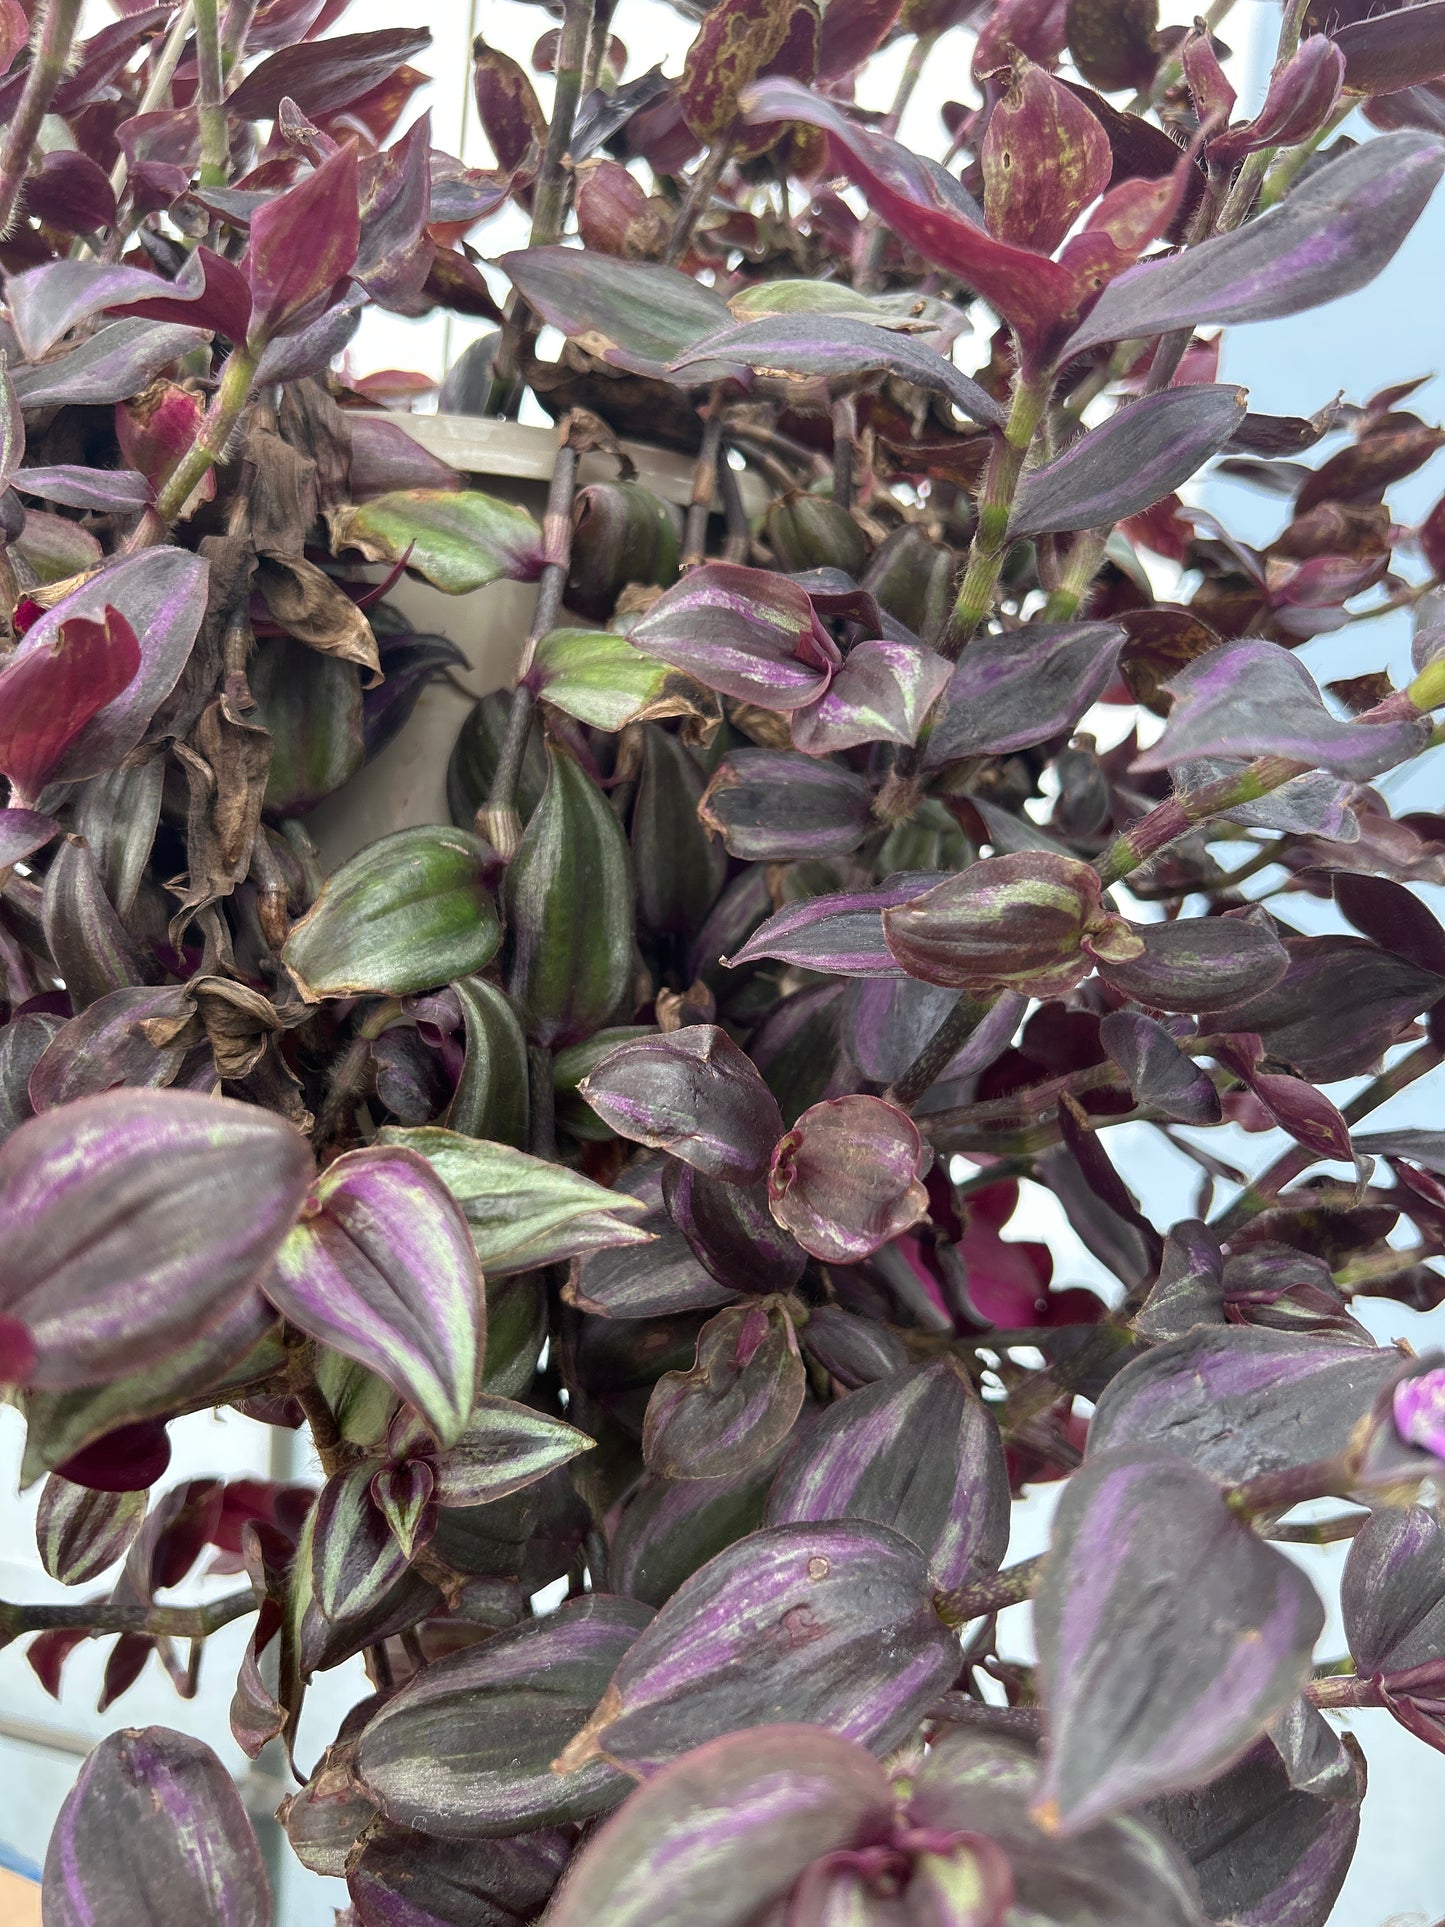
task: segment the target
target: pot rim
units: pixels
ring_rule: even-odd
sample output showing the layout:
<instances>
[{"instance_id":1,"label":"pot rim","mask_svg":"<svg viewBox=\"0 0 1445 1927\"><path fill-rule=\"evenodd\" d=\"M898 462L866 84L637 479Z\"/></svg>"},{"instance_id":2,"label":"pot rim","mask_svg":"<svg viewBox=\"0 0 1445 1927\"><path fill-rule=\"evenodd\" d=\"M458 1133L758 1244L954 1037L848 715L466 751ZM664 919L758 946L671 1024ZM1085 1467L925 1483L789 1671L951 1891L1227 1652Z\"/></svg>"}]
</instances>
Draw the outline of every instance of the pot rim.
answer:
<instances>
[{"instance_id":1,"label":"pot rim","mask_svg":"<svg viewBox=\"0 0 1445 1927\"><path fill-rule=\"evenodd\" d=\"M553 469L557 442L554 428L459 414L411 414L380 410L374 411L400 427L430 453L463 473L548 483ZM686 508L692 498L694 463L688 456L625 439L618 444L636 468L636 479L664 499ZM591 450L581 457L578 479L583 483L617 479L616 459ZM750 517L762 514L770 497L758 478L745 470L737 474L745 507Z\"/></svg>"}]
</instances>

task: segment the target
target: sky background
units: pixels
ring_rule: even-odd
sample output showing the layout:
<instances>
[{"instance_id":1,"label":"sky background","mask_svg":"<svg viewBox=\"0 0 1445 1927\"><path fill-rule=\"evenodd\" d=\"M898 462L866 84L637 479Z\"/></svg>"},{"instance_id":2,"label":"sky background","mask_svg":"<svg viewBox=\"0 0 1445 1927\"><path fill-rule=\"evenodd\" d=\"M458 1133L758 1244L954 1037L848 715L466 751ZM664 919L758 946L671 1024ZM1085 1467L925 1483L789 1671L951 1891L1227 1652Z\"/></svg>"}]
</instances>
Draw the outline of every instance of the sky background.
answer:
<instances>
[{"instance_id":1,"label":"sky background","mask_svg":"<svg viewBox=\"0 0 1445 1927\"><path fill-rule=\"evenodd\" d=\"M84 1647L69 1662L60 1706L45 1697L16 1646L0 1654L0 1845L36 1861L85 1749L115 1724L165 1723L205 1737L238 1773L254 1811L265 1813L288 1788L250 1767L230 1740L226 1712L249 1621L212 1639L198 1698L179 1702L155 1664L106 1717L93 1712L105 1646ZM1312 413L1343 387L1351 400L1445 365L1445 196L1438 196L1391 266L1370 287L1299 320L1231 329L1219 376L1250 388L1252 408L1269 413ZM1425 1927L1445 1913L1445 1761L1374 1712L1354 1718L1372 1768L1359 1851L1330 1927ZM470 103L468 49L476 30L529 67L531 48L551 22L541 8L514 0L445 1L419 10L432 26L435 45L421 64L438 77L411 112L432 111L434 145L481 165L491 160ZM212 1474L291 1476L287 1439L236 1417L201 1414L176 1423L171 1479ZM348 358L356 375L394 366L438 377L482 325L436 316L413 322L370 313ZM1189 1210L1194 1169L1146 1127L1123 1126L1106 1134L1110 1154L1152 1218L1165 1225ZM1399 616L1312 641L1300 653L1320 681L1378 666L1385 637L1397 679L1409 664L1409 621ZM660 0L620 0L613 27L630 48L632 74L660 61L676 73L694 29ZM900 136L925 152L941 148L941 103L967 94L967 38L956 34L940 46L910 106ZM1261 98L1278 22L1277 5L1241 0L1221 33L1236 48L1231 70L1244 115ZM278 1871L277 1927L330 1927L343 1887L307 1874L263 1824L263 1844ZM1051 1195L1029 1185L1011 1232L1051 1243L1059 1282L1111 1283L1076 1238ZM30 1599L65 1595L41 1573L32 1548L36 1490L5 1505L0 1551L0 1596ZM366 1685L359 1663L317 1678L308 1697L299 1757L312 1761ZM1246 540L1267 541L1284 518L1284 504L1227 480L1206 484L1200 497ZM1445 1309L1421 1316L1381 1299L1356 1306L1381 1342L1407 1337L1418 1349L1445 1342ZM1395 808L1441 808L1445 791L1439 756L1380 783ZM1442 1124L1439 1072L1377 1113L1370 1127ZM1445 488L1445 460L1438 459L1390 496L1398 521L1417 521ZM1016 1510L1011 1562L1045 1545L1052 1494L1046 1489ZM1276 1139L1214 1131L1210 1147L1255 1171L1275 1155ZM860 97L867 106L887 105L907 50L900 45L877 58ZM0 1408L0 1475L13 1495L23 1428L15 1412ZM491 256L526 241L525 224L508 211L472 237ZM397 24L395 0L354 0L343 29L352 32ZM1301 1552L1327 1603L1334 1600L1344 1548ZM1328 906L1298 897L1288 911L1301 928L1330 928ZM1445 395L1437 378L1407 405L1435 419ZM1004 1615L1015 1652L1027 1651L1027 1609ZM1320 1653L1344 1651L1334 1608ZM1098 715L1100 739L1119 734L1120 710ZM178 1590L178 1601L227 1588L224 1581ZM1195 5L1165 7L1165 18L1187 23ZM1432 908L1445 915L1445 892L1430 890Z\"/></svg>"}]
</instances>

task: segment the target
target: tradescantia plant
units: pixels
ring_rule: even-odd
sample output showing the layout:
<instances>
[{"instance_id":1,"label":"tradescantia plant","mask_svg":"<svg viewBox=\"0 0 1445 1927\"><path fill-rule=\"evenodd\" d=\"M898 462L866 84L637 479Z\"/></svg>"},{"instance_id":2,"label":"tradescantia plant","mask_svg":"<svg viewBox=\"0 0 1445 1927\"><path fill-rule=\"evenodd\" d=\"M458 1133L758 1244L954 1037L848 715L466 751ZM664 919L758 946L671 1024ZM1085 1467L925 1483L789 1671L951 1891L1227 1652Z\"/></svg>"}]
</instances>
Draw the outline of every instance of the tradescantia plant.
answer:
<instances>
[{"instance_id":1,"label":"tradescantia plant","mask_svg":"<svg viewBox=\"0 0 1445 1927\"><path fill-rule=\"evenodd\" d=\"M1329 1715L1371 1708L1445 1750L1445 1365L1373 1340L1356 1300L1431 1310L1445 1298L1445 1137L1373 1119L1445 1054L1445 932L1413 886L1445 883L1445 815L1392 812L1376 780L1427 755L1445 727L1445 502L1405 527L1386 498L1445 442L1397 386L1292 417L1216 378L1220 324L1301 316L1387 264L1445 171L1445 0L1389 11L1287 0L1265 103L1242 119L1210 28L1161 30L1149 0L715 0L677 73L632 71L606 5L569 0L533 63L554 76L550 115L521 65L479 40L475 99L496 165L471 168L397 125L423 76L424 28L346 33L344 0L134 7L82 40L79 0L0 0L0 484L0 973L0 1378L23 1417L43 1565L77 1603L0 1603L0 1628L53 1692L80 1642L106 1638L105 1707L156 1657L189 1692L214 1631L249 1620L230 1726L247 1755L279 1742L297 1781L282 1819L304 1865L343 1880L357 1927L994 1927L1326 1922L1355 1849L1366 1759ZM50 1844L46 1922L264 1927L272 1908L252 1825L212 1749L160 1728L115 1731L86 1761ZM306 816L374 761L459 653L388 600L405 571L451 594L537 583L513 687L477 703L451 758L452 823L399 828L324 875ZM437 463L337 360L367 307L492 320L445 379L443 408L502 417L539 404L559 427L545 520ZM170 1421L213 1406L307 1433L321 1472L312 1483L168 1479ZM1179 494L1213 460L1289 505L1280 534L1257 547ZM1051 1192L1114 1287L1056 1286L1050 1249L1010 1233L1026 1187ZM309 1680L363 1655L371 1687L318 1761L297 1742ZM930 58L961 72L942 161L897 144L902 107ZM1324 1605L1288 1547L1345 1539L1344 1654L1320 1645ZM1123 1154L1149 1137L1197 1174L1163 1214L1141 1210ZM685 518L635 480L619 437L693 457ZM1007 1563L1013 1500L1059 1485L1049 1552ZM902 38L908 65L891 115L855 105L867 60ZM1353 675L1320 690L1303 648L1340 630L1362 640ZM1368 619L1407 610L1414 666L1394 682ZM201 1607L162 1598L203 1560L237 1584ZM512 206L532 240L481 270L489 219ZM1278 1134L1245 1174L1238 1133ZM580 487L584 452L618 470ZM999 1628L1027 1600L1031 1641Z\"/></svg>"}]
</instances>

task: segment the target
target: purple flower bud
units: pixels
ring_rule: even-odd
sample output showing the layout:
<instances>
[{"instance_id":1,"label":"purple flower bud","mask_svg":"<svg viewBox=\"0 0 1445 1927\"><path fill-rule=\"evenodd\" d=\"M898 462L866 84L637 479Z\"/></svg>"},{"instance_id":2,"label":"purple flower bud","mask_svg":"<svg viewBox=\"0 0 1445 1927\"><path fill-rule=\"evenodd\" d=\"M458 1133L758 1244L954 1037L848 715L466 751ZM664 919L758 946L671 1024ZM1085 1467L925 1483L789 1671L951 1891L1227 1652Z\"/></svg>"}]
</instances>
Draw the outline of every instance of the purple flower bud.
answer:
<instances>
[{"instance_id":1,"label":"purple flower bud","mask_svg":"<svg viewBox=\"0 0 1445 1927\"><path fill-rule=\"evenodd\" d=\"M1122 918L1105 910L1099 876L1089 864L1046 852L1024 851L981 860L910 902L883 910L884 939L895 958L911 975L933 983L978 991L1023 988L1036 997L1062 996L1090 974L1094 961L1123 962L1142 953L1144 945Z\"/></svg>"},{"instance_id":2,"label":"purple flower bud","mask_svg":"<svg viewBox=\"0 0 1445 1927\"><path fill-rule=\"evenodd\" d=\"M1395 1427L1404 1441L1427 1451L1445 1461L1445 1368L1436 1368L1400 1381L1393 1390L1392 1404Z\"/></svg>"},{"instance_id":3,"label":"purple flower bud","mask_svg":"<svg viewBox=\"0 0 1445 1927\"><path fill-rule=\"evenodd\" d=\"M914 1123L903 1111L875 1096L855 1095L826 1101L806 1110L775 1147L768 1183L769 1205L775 1219L809 1252L828 1263L851 1263L872 1253L926 1215L927 1194L921 1181L932 1159Z\"/></svg>"}]
</instances>

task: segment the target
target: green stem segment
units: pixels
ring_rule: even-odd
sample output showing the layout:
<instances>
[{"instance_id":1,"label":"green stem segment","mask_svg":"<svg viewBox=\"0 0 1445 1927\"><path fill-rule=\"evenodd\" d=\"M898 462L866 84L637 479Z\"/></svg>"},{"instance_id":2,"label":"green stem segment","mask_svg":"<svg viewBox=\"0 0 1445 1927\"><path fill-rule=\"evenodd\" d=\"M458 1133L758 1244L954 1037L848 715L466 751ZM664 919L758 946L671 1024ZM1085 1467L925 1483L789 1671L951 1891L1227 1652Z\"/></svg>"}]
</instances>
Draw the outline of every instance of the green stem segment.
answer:
<instances>
[{"instance_id":1,"label":"green stem segment","mask_svg":"<svg viewBox=\"0 0 1445 1927\"><path fill-rule=\"evenodd\" d=\"M156 542L181 513L197 486L224 454L250 396L257 363L256 353L244 346L236 346L226 362L219 385L191 448L182 456L160 487L154 509L143 516L127 546L132 554Z\"/></svg>"},{"instance_id":2,"label":"green stem segment","mask_svg":"<svg viewBox=\"0 0 1445 1927\"><path fill-rule=\"evenodd\" d=\"M223 54L218 0L193 0L197 70L197 109L201 139L200 180L203 186L224 186L229 174L229 138L224 96Z\"/></svg>"},{"instance_id":3,"label":"green stem segment","mask_svg":"<svg viewBox=\"0 0 1445 1927\"><path fill-rule=\"evenodd\" d=\"M994 1575L950 1592L940 1593L934 1597L934 1609L947 1626L958 1627L976 1618L997 1612L1030 1598L1041 1572L1044 1556L1038 1555Z\"/></svg>"},{"instance_id":4,"label":"green stem segment","mask_svg":"<svg viewBox=\"0 0 1445 1927\"><path fill-rule=\"evenodd\" d=\"M1259 757L1243 771L1169 798L1117 837L1098 863L1099 874L1106 887L1119 882L1195 826L1229 810L1255 801L1308 770L1308 766L1280 756Z\"/></svg>"},{"instance_id":5,"label":"green stem segment","mask_svg":"<svg viewBox=\"0 0 1445 1927\"><path fill-rule=\"evenodd\" d=\"M1008 421L1001 434L995 435L977 503L978 521L950 622L940 648L949 661L957 659L989 614L992 607L1008 546L1008 532L1016 490L1028 452L1047 405L1052 381L1051 370L1020 376L1015 386Z\"/></svg>"},{"instance_id":6,"label":"green stem segment","mask_svg":"<svg viewBox=\"0 0 1445 1927\"><path fill-rule=\"evenodd\" d=\"M80 18L82 0L47 0L34 41L34 51L18 108L0 147L0 238L9 234L36 140L57 89L65 73Z\"/></svg>"}]
</instances>

